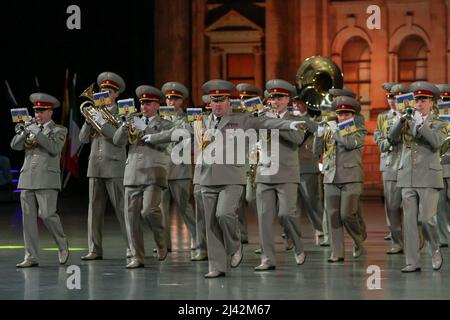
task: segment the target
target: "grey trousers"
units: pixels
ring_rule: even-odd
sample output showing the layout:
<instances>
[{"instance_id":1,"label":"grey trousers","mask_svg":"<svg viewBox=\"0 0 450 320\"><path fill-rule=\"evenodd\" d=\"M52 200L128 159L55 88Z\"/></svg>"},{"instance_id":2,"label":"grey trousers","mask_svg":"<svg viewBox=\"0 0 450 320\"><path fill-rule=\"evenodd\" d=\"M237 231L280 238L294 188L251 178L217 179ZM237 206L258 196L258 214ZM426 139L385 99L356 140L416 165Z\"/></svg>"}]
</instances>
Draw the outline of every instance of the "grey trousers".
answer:
<instances>
[{"instance_id":1,"label":"grey trousers","mask_svg":"<svg viewBox=\"0 0 450 320\"><path fill-rule=\"evenodd\" d=\"M248 228L246 214L245 208L246 206L246 190L245 192L246 187L244 187L244 190L241 197L239 206L238 211L238 218L241 237L242 242L243 241L248 242Z\"/></svg>"},{"instance_id":2,"label":"grey trousers","mask_svg":"<svg viewBox=\"0 0 450 320\"><path fill-rule=\"evenodd\" d=\"M158 248L162 249L166 247L164 232L164 225L162 213L160 208L161 196L161 187L154 185L125 187L125 218L128 238L131 245L131 253L134 259L138 260L139 262L144 263L145 253L144 240L142 228L142 222L147 223L153 232L155 242Z\"/></svg>"},{"instance_id":3,"label":"grey trousers","mask_svg":"<svg viewBox=\"0 0 450 320\"><path fill-rule=\"evenodd\" d=\"M286 236L293 240L295 248L295 253L300 255L304 250L303 243L301 239L300 222L296 209L298 184L293 183L279 184L268 184L258 183L256 189L259 235L262 248L261 262L271 265L276 265L274 236L273 231L273 220L278 217L279 221L286 233Z\"/></svg>"},{"instance_id":4,"label":"grey trousers","mask_svg":"<svg viewBox=\"0 0 450 320\"><path fill-rule=\"evenodd\" d=\"M298 206L300 215L303 215L302 208L301 204L303 204L308 217L314 229L323 232L323 214L324 212L322 203L320 199L319 188L319 173L305 174L300 174L300 183L298 186L299 195L298 200Z\"/></svg>"},{"instance_id":5,"label":"grey trousers","mask_svg":"<svg viewBox=\"0 0 450 320\"><path fill-rule=\"evenodd\" d=\"M450 220L450 178L444 178L444 189L439 190L439 198L437 216L437 224L438 228L439 240L441 244L449 244L450 226L449 224Z\"/></svg>"},{"instance_id":6,"label":"grey trousers","mask_svg":"<svg viewBox=\"0 0 450 320\"><path fill-rule=\"evenodd\" d=\"M89 178L89 196L88 219L88 240L89 252L93 252L99 255L103 254L102 240L104 219L104 215L108 199L108 197L113 207L121 228L123 237L128 250L130 248L126 231L124 213L124 193L123 178Z\"/></svg>"},{"instance_id":7,"label":"grey trousers","mask_svg":"<svg viewBox=\"0 0 450 320\"><path fill-rule=\"evenodd\" d=\"M68 246L67 239L62 227L59 215L57 213L57 206L58 190L48 189L44 189L42 190L22 190L20 196L22 210L23 228L23 233L25 248L25 260L33 262L38 262L39 258L39 241L37 217L41 218L47 228L51 234L57 245L60 250L67 250Z\"/></svg>"},{"instance_id":8,"label":"grey trousers","mask_svg":"<svg viewBox=\"0 0 450 320\"><path fill-rule=\"evenodd\" d=\"M402 197L401 188L397 188L397 181L384 180L384 190L385 208L388 226L390 230L392 239L392 247L403 248L402 220L402 213L401 209Z\"/></svg>"},{"instance_id":9,"label":"grey trousers","mask_svg":"<svg viewBox=\"0 0 450 320\"><path fill-rule=\"evenodd\" d=\"M344 184L324 184L325 206L330 219L331 229L331 244L332 256L339 258L344 257L344 227L353 240L355 245L361 245L363 241L362 229L360 223L360 218L358 215L358 211L360 196L362 192L362 183L348 183Z\"/></svg>"},{"instance_id":10,"label":"grey trousers","mask_svg":"<svg viewBox=\"0 0 450 320\"><path fill-rule=\"evenodd\" d=\"M237 212L244 187L241 185L224 185L222 186L202 186L201 189L205 213L206 228L209 269L210 272L214 271L225 272L227 269L227 258L239 250L241 244L241 240L238 222L238 216Z\"/></svg>"},{"instance_id":11,"label":"grey trousers","mask_svg":"<svg viewBox=\"0 0 450 320\"><path fill-rule=\"evenodd\" d=\"M419 266L420 256L420 250L419 231L417 227L417 221L421 225L424 237L429 245L429 249L433 252L439 249L439 242L437 229L436 216L439 193L439 189L429 188L402 188L402 194L404 233L404 250L406 258L406 264Z\"/></svg>"},{"instance_id":12,"label":"grey trousers","mask_svg":"<svg viewBox=\"0 0 450 320\"><path fill-rule=\"evenodd\" d=\"M194 187L195 212L196 228L196 233L197 249L207 251L206 229L206 225L204 208L202 195L201 191L201 187L199 184L195 184Z\"/></svg>"},{"instance_id":13,"label":"grey trousers","mask_svg":"<svg viewBox=\"0 0 450 320\"><path fill-rule=\"evenodd\" d=\"M170 231L171 233L170 210L170 206L172 199L176 206L183 220L186 225L192 239L196 239L196 230L195 213L190 202L192 179L182 179L178 180L168 180L168 187L162 191L162 201L161 206L163 214L165 227L165 235L167 247L170 249L172 248Z\"/></svg>"}]
</instances>

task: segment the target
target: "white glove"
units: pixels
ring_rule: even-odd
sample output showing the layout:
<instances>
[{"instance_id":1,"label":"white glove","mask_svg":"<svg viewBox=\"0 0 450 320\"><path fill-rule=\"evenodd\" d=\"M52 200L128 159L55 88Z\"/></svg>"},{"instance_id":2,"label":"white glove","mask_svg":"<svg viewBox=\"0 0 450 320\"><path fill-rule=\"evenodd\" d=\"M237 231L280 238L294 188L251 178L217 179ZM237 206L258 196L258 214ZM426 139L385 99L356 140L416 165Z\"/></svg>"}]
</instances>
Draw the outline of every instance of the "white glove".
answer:
<instances>
[{"instance_id":1,"label":"white glove","mask_svg":"<svg viewBox=\"0 0 450 320\"><path fill-rule=\"evenodd\" d=\"M142 141L146 143L150 143L151 142L151 138L152 134L148 134L144 135L141 139Z\"/></svg>"},{"instance_id":2,"label":"white glove","mask_svg":"<svg viewBox=\"0 0 450 320\"><path fill-rule=\"evenodd\" d=\"M337 131L337 125L336 121L330 121L329 120L328 125L333 134Z\"/></svg>"},{"instance_id":3,"label":"white glove","mask_svg":"<svg viewBox=\"0 0 450 320\"><path fill-rule=\"evenodd\" d=\"M290 124L290 128L291 130L295 130L297 131L299 130L299 126L300 124L304 124L306 122L304 121L292 121Z\"/></svg>"},{"instance_id":4,"label":"white glove","mask_svg":"<svg viewBox=\"0 0 450 320\"><path fill-rule=\"evenodd\" d=\"M27 127L27 129L28 131L35 135L37 135L40 131L40 127L35 123L32 124Z\"/></svg>"},{"instance_id":5,"label":"white glove","mask_svg":"<svg viewBox=\"0 0 450 320\"><path fill-rule=\"evenodd\" d=\"M133 117L133 127L141 131L143 131L145 130L147 126L142 118L138 117L134 116L136 117Z\"/></svg>"},{"instance_id":6,"label":"white glove","mask_svg":"<svg viewBox=\"0 0 450 320\"><path fill-rule=\"evenodd\" d=\"M321 123L318 127L317 132L317 137L322 137L324 135L325 131L325 126L322 124Z\"/></svg>"},{"instance_id":7,"label":"white glove","mask_svg":"<svg viewBox=\"0 0 450 320\"><path fill-rule=\"evenodd\" d=\"M96 111L94 118L95 118L95 122L97 123L101 126L102 126L107 122L103 117L100 111Z\"/></svg>"},{"instance_id":8,"label":"white glove","mask_svg":"<svg viewBox=\"0 0 450 320\"><path fill-rule=\"evenodd\" d=\"M298 110L293 110L293 115L296 116L301 116L301 112Z\"/></svg>"},{"instance_id":9,"label":"white glove","mask_svg":"<svg viewBox=\"0 0 450 320\"><path fill-rule=\"evenodd\" d=\"M423 120L422 116L420 112L416 111L414 114L413 118L415 122L416 126L420 126L423 122Z\"/></svg>"}]
</instances>

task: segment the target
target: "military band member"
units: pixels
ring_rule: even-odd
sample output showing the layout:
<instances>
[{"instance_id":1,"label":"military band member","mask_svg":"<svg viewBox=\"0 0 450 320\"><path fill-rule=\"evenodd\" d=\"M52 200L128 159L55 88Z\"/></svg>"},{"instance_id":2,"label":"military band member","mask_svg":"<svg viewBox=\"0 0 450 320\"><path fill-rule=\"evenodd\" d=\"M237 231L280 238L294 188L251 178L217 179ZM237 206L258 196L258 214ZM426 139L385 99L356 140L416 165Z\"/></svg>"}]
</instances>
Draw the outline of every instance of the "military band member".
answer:
<instances>
[{"instance_id":1,"label":"military band member","mask_svg":"<svg viewBox=\"0 0 450 320\"><path fill-rule=\"evenodd\" d=\"M389 109L388 111L381 113L377 116L377 126L374 131L374 138L375 142L380 148L380 170L383 174L385 166L385 160L387 153L382 151L379 142L378 142L381 138L383 131L382 131L384 123L384 119L392 110L396 110L395 100L395 96L391 92L392 87L398 83L392 82L384 83L383 82L382 87L385 91L386 98ZM384 184L384 177L383 179L385 208L386 219L388 228L390 228L390 222L388 212L386 208L387 204L386 203L386 196L385 192L387 192L386 187L390 188ZM392 240L392 236L390 232L384 238L384 240ZM385 139L387 139L387 134L385 134ZM401 193L400 196L401 199Z\"/></svg>"},{"instance_id":2,"label":"military band member","mask_svg":"<svg viewBox=\"0 0 450 320\"><path fill-rule=\"evenodd\" d=\"M444 187L439 193L439 197L437 218L437 222L439 235L440 247L448 247L449 242L450 222L450 147L441 157L441 163L443 167ZM441 98L440 102L450 102L450 84L441 84L437 86L440 91Z\"/></svg>"},{"instance_id":3,"label":"military band member","mask_svg":"<svg viewBox=\"0 0 450 320\"><path fill-rule=\"evenodd\" d=\"M59 215L57 213L57 204L58 192L61 188L60 157L65 143L67 132L67 128L55 124L52 119L53 110L60 106L59 101L53 96L43 93L34 93L29 96L35 113L35 122L14 136L11 142L11 148L18 151L25 151L25 160L20 172L18 187L21 191L20 195L23 224L23 232L25 247L25 260L15 266L19 268L37 267L39 262L39 245L37 217L41 218L47 228L50 232L58 247L59 264L65 264L69 256L69 248L67 239L62 227Z\"/></svg>"},{"instance_id":4,"label":"military band member","mask_svg":"<svg viewBox=\"0 0 450 320\"><path fill-rule=\"evenodd\" d=\"M141 104L142 117L133 117L133 127L138 130L135 134L144 136L138 142L129 146L128 156L125 167L125 173L123 183L125 187L125 218L129 240L131 245L132 261L125 267L131 269L143 267L145 255L144 241L141 223L145 221L153 231L154 239L158 249L159 261L165 260L168 252L164 232L165 225L160 206L162 190L168 187L168 170L170 161L170 156L167 150L168 144L155 144L146 142L146 135L170 129L173 125L170 121L162 119L158 114L162 94L159 89L146 85L142 85L135 90ZM127 146L129 134L127 126L123 125L116 132L114 136L114 144L121 146Z\"/></svg>"},{"instance_id":5,"label":"military band member","mask_svg":"<svg viewBox=\"0 0 450 320\"><path fill-rule=\"evenodd\" d=\"M273 230L273 219L278 218L286 234L287 238L292 240L294 247L294 256L297 264L302 265L306 259L300 229L300 222L297 212L297 191L299 187L300 177L298 146L304 141L304 130L289 132L281 132L279 142L279 168L277 174L267 174L269 164L262 162L271 151L264 147L261 149L262 155L258 164L256 178L256 193L260 242L262 247L261 264L254 268L255 271L267 271L276 269L275 248ZM291 96L295 94L296 88L288 82L278 79L274 79L266 82L266 88L269 92L274 116L280 119L293 120L297 118L288 113L287 109Z\"/></svg>"},{"instance_id":6,"label":"military band member","mask_svg":"<svg viewBox=\"0 0 450 320\"><path fill-rule=\"evenodd\" d=\"M204 156L201 169L200 178L205 213L208 248L209 273L204 276L210 278L223 277L227 268L227 257L231 256L231 267L236 268L241 263L243 256L239 230L237 226L237 210L246 180L246 166L235 162L231 163L226 163L226 138L221 143L214 143L219 150L223 151L222 163L211 163L206 161ZM235 86L226 80L210 80L202 86L203 92L210 95L212 112L204 121L205 128L214 132L219 131L226 137L226 130L247 129L259 129L264 128L288 130L296 130L299 122L276 119L270 119L266 117L254 117L246 113L231 113L229 97ZM202 153L211 152L207 145ZM237 155L237 147L235 143L233 153ZM205 142L209 144L209 138L204 135Z\"/></svg>"},{"instance_id":7,"label":"military band member","mask_svg":"<svg viewBox=\"0 0 450 320\"><path fill-rule=\"evenodd\" d=\"M331 230L331 246L332 252L328 262L332 263L344 261L344 239L343 226L347 230L353 241L353 257L358 257L364 253L363 244L364 238L358 215L359 200L363 186L363 175L361 154L365 136L367 132L361 124L357 125L355 130L344 135L338 128L338 124L333 121L328 121L326 127L322 123L315 134L314 145L314 152L318 155L323 154L324 187L325 209L330 218ZM338 123L352 119L360 111L360 105L355 99L340 95L335 101Z\"/></svg>"},{"instance_id":8,"label":"military band member","mask_svg":"<svg viewBox=\"0 0 450 320\"><path fill-rule=\"evenodd\" d=\"M172 249L170 233L171 229L170 216L170 205L173 200L189 232L191 241L191 249L197 250L196 237L195 214L190 202L191 194L192 164L175 164L170 160L168 175L168 187L162 191L162 210L166 227L165 230L166 241L169 253ZM185 86L177 82L168 82L163 85L161 90L165 97L166 106L171 106L175 108L175 115L166 119L176 124L177 121L185 121L187 116L183 108L183 101L189 97L189 91ZM170 155L171 150L177 143L172 143L168 151Z\"/></svg>"},{"instance_id":9,"label":"military band member","mask_svg":"<svg viewBox=\"0 0 450 320\"><path fill-rule=\"evenodd\" d=\"M321 237L323 237L322 241L316 243L325 246L329 245L327 225L323 223L324 212L322 199L320 197L319 187L320 183L319 157L313 153L313 147L314 133L317 129L320 118L320 112L309 109L301 100L300 96L296 95L293 99L293 106L294 114L302 119L311 123L307 128L303 142L299 146L298 151L300 174L300 182L298 192L299 200L302 205L298 206L301 216L303 215L301 211L304 208L311 223L315 231L317 240Z\"/></svg>"},{"instance_id":10,"label":"military band member","mask_svg":"<svg viewBox=\"0 0 450 320\"><path fill-rule=\"evenodd\" d=\"M241 240L244 244L248 243L248 228L245 209L246 206L246 199L253 200L254 198L253 196L255 191L251 184L253 181L247 181L242 197L239 209L238 210L239 224L241 235ZM241 103L241 107L245 109L245 101L249 99L259 97L261 94L261 90L253 85L246 83L240 83L235 87L238 92ZM248 179L251 179L250 172L250 164L247 167L247 175ZM255 201L247 201L248 206L255 206ZM247 196L248 193L252 193L252 195Z\"/></svg>"},{"instance_id":11,"label":"military band member","mask_svg":"<svg viewBox=\"0 0 450 320\"><path fill-rule=\"evenodd\" d=\"M336 105L333 105L334 101L337 97L342 96L346 96L357 100L356 92L355 94L351 89L344 86L342 89L334 88L329 90L329 94L331 95L333 100L332 107L336 109ZM361 228L361 230L364 240L367 238L366 224L363 218L363 210L362 208L361 197L358 206L358 214L357 214ZM365 127L365 119L361 112L361 108L358 108L358 110L354 116L356 126Z\"/></svg>"},{"instance_id":12,"label":"military band member","mask_svg":"<svg viewBox=\"0 0 450 320\"><path fill-rule=\"evenodd\" d=\"M439 96L439 89L432 84L424 81L418 81L410 85L410 92L414 92L415 109L410 112L405 110L403 115L395 121L388 135L390 141L403 141L402 153L397 178L397 186L401 188L402 192L403 218L406 265L401 272L413 272L420 271L420 243L417 222L420 221L424 236L428 242L432 257L432 266L434 270L440 270L442 263L442 257L439 247L439 242L436 224L436 217L439 194L439 189L443 188L443 170L440 161L439 151L446 134L446 123L431 112L433 107Z\"/></svg>"},{"instance_id":13,"label":"military band member","mask_svg":"<svg viewBox=\"0 0 450 320\"><path fill-rule=\"evenodd\" d=\"M196 225L197 245L197 249L195 255L191 259L191 261L203 261L208 259L207 249L206 228L205 214L204 210L203 201L200 182L201 162L196 160L195 164L193 180L194 188L195 213ZM202 95L202 101L205 105L205 108L209 106L210 98L209 100L209 95ZM195 143L199 143L199 141L195 140Z\"/></svg>"},{"instance_id":14,"label":"military band member","mask_svg":"<svg viewBox=\"0 0 450 320\"><path fill-rule=\"evenodd\" d=\"M102 244L103 232L103 221L108 199L109 199L113 207L121 228L122 233L127 249L126 256L131 258L131 253L126 233L124 218L124 188L123 183L126 155L126 151L125 146L118 146L113 143L113 136L116 131L116 127L105 119L100 112L97 112L95 121L101 126L101 134L94 129L87 120L82 127L79 134L79 139L82 144L91 143L91 150L89 160L87 175L89 179L88 235L89 253L81 258L83 260L98 260L103 259L103 248ZM97 83L102 91L109 91L111 99L111 105L107 106L109 112L113 115L118 115L118 108L115 101L119 94L125 90L125 82L120 76L112 72L102 72L97 78Z\"/></svg>"},{"instance_id":15,"label":"military band member","mask_svg":"<svg viewBox=\"0 0 450 320\"><path fill-rule=\"evenodd\" d=\"M379 114L377 120L377 127L374 133L374 139L380 149L381 154L380 159L380 170L382 173L384 192L385 208L387 220L387 224L391 235L391 246L386 254L397 254L403 252L403 241L401 217L402 213L401 208L401 189L397 187L397 177L402 149L402 141L395 142L388 139L388 134L394 123L400 114L396 106L396 96L410 92L407 85L386 83L382 86L388 91L387 95L387 99L390 110Z\"/></svg>"}]
</instances>

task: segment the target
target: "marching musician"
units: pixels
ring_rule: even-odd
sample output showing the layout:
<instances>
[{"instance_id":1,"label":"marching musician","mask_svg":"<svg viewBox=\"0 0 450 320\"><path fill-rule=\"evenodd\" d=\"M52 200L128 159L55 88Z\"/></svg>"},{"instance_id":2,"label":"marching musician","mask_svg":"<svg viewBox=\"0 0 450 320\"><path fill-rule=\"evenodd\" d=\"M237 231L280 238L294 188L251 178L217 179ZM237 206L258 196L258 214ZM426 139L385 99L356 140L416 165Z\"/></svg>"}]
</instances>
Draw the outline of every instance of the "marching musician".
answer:
<instances>
[{"instance_id":1,"label":"marching musician","mask_svg":"<svg viewBox=\"0 0 450 320\"><path fill-rule=\"evenodd\" d=\"M87 255L81 257L82 260L99 260L103 259L103 249L102 244L104 215L108 199L109 199L113 207L121 228L123 238L127 247L126 256L131 258L131 252L126 234L124 215L124 189L123 182L126 154L125 146L118 146L113 143L113 137L117 129L114 125L104 118L100 111L96 111L94 120L101 128L101 132L97 132L88 120L86 121L80 130L79 137L80 142L84 144L91 143L91 150L89 158L87 175L89 179L88 233L88 241L89 251ZM125 89L125 82L120 76L112 72L102 72L97 78L97 83L102 91L108 91L111 99L111 104L107 106L108 111L114 116L118 116L118 108L116 104L116 99Z\"/></svg>"},{"instance_id":2,"label":"marching musician","mask_svg":"<svg viewBox=\"0 0 450 320\"><path fill-rule=\"evenodd\" d=\"M170 160L168 175L168 187L162 191L162 204L161 206L165 223L165 234L167 247L170 253L172 249L170 231L171 224L170 221L170 206L172 200L175 204L189 232L191 240L191 250L197 250L196 236L195 214L190 202L191 194L192 168L192 164L175 164ZM166 106L175 107L175 115L165 118L176 125L177 122L186 120L187 115L183 108L183 101L189 97L189 90L183 84L176 82L167 82L162 86L161 90L165 97ZM171 148L178 144L173 142L168 150L170 155Z\"/></svg>"},{"instance_id":3,"label":"marching musician","mask_svg":"<svg viewBox=\"0 0 450 320\"><path fill-rule=\"evenodd\" d=\"M401 111L397 109L396 100L396 96L409 92L409 87L401 84L396 84L386 83L382 86L388 91L387 96L388 104L391 109L378 115L377 122L377 128L374 133L374 138L380 149L381 154L380 161L380 171L382 171L386 215L391 237L391 246L386 254L398 254L403 252L403 241L401 217L402 213L401 208L401 189L397 187L397 178L403 142L394 143L388 139L388 134L394 123Z\"/></svg>"},{"instance_id":4,"label":"marching musician","mask_svg":"<svg viewBox=\"0 0 450 320\"><path fill-rule=\"evenodd\" d=\"M129 130L131 125L134 134L141 138L136 143L129 145L128 157L126 162L123 183L125 187L125 219L131 246L131 260L126 266L127 270L144 267L145 250L143 233L141 225L143 221L149 225L153 232L155 242L158 248L158 257L160 261L165 260L168 252L164 230L164 220L160 206L162 190L168 187L168 180L167 180L170 156L167 150L168 144L162 144L148 143L146 135L170 129L173 125L170 121L162 119L158 113L163 96L160 90L154 87L146 85L140 85L136 90L136 95L140 98L142 117L134 116L131 124L126 122L114 134L114 144L125 147L129 142Z\"/></svg>"},{"instance_id":5,"label":"marching musician","mask_svg":"<svg viewBox=\"0 0 450 320\"><path fill-rule=\"evenodd\" d=\"M65 143L67 132L67 128L55 124L52 119L53 110L60 106L60 102L53 96L43 93L34 93L29 96L35 113L35 122L29 125L14 136L11 142L11 148L18 151L25 151L25 158L18 182L18 187L21 191L20 196L22 211L24 241L25 245L25 260L15 266L19 268L37 267L39 263L39 246L37 217L41 218L57 244L59 263L65 265L69 256L69 246L57 210L57 203L58 193L61 189L61 182L60 163L61 153Z\"/></svg>"},{"instance_id":6,"label":"marching musician","mask_svg":"<svg viewBox=\"0 0 450 320\"><path fill-rule=\"evenodd\" d=\"M444 188L439 192L439 197L437 219L439 237L440 247L448 247L449 241L448 243L449 236L450 224L450 147L445 153L441 155L441 163L443 167ZM440 92L440 98L439 102L450 102L450 84L441 84L437 86Z\"/></svg>"},{"instance_id":7,"label":"marching musician","mask_svg":"<svg viewBox=\"0 0 450 320\"><path fill-rule=\"evenodd\" d=\"M300 181L298 191L299 203L298 208L300 216L303 216L302 210L304 208L308 217L312 224L317 238L324 237L318 244L322 246L329 246L329 240L326 220L324 221L323 199L321 199L319 190L320 182L319 157L313 153L313 147L314 133L317 129L318 123L320 119L320 112L307 107L302 101L299 95L295 95L292 100L293 104L294 115L303 119L307 123L304 140L299 146L298 151L300 174Z\"/></svg>"},{"instance_id":8,"label":"marching musician","mask_svg":"<svg viewBox=\"0 0 450 320\"><path fill-rule=\"evenodd\" d=\"M339 96L334 101L338 124L334 121L329 121L325 124L321 124L315 134L314 145L314 152L318 155L323 154L324 188L325 207L330 220L331 248L332 252L328 262L332 263L344 261L344 227L353 240L353 257L358 257L364 253L363 243L364 239L358 215L359 199L363 189L362 148L367 131L361 124L357 125L354 117L360 110L360 105L355 99L345 96ZM338 123L354 120L350 130L339 130Z\"/></svg>"},{"instance_id":9,"label":"marching musician","mask_svg":"<svg viewBox=\"0 0 450 320\"><path fill-rule=\"evenodd\" d=\"M406 258L406 266L400 271L405 272L416 272L421 270L420 263L420 244L417 224L419 220L426 241L428 242L432 257L432 266L434 270L439 270L442 265L442 257L439 246L439 242L436 224L436 217L439 194L439 190L443 188L443 170L440 161L439 151L446 135L446 123L431 111L439 96L439 89L431 83L423 81L417 81L410 85L410 92L414 93L414 110L405 109L402 115L396 119L388 135L389 140L395 143L403 140L402 152L397 179L397 187L401 188L403 212L404 240L404 250Z\"/></svg>"},{"instance_id":10,"label":"marching musician","mask_svg":"<svg viewBox=\"0 0 450 320\"><path fill-rule=\"evenodd\" d=\"M304 130L299 130L292 132L281 132L279 142L279 168L276 174L267 174L268 169L262 159L268 158L268 154L272 152L267 148L261 148L262 155L258 164L256 176L256 193L260 242L262 247L261 264L253 269L258 272L262 271L275 270L276 266L274 237L273 232L273 219L278 218L286 234L287 238L292 240L294 247L294 255L297 265L304 264L305 258L304 249L300 231L300 222L297 212L297 191L299 187L300 177L298 147L304 140ZM291 96L295 95L297 89L285 80L274 79L266 82L266 88L269 92L273 111L273 116L280 119L293 120L297 118L288 113L287 109Z\"/></svg>"}]
</instances>

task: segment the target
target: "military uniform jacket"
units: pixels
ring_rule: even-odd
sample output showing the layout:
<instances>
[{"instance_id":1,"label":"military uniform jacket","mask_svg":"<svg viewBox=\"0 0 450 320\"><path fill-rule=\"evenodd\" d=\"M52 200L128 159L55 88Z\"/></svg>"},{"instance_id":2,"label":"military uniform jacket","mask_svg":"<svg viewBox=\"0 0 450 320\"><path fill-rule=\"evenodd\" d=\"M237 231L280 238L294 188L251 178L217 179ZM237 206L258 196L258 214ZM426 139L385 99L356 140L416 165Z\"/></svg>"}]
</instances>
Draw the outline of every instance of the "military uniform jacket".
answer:
<instances>
[{"instance_id":1,"label":"military uniform jacket","mask_svg":"<svg viewBox=\"0 0 450 320\"><path fill-rule=\"evenodd\" d=\"M60 161L61 153L65 143L67 132L65 127L57 125L51 120L48 125L44 127L43 131L38 133L35 137L36 143L33 147L29 148L25 147L26 134L23 134L14 136L11 142L11 148L18 151L25 150L25 159L22 167L20 171L20 175L18 185L18 189L29 189L33 190L46 189L61 189L61 182Z\"/></svg>"},{"instance_id":2,"label":"military uniform jacket","mask_svg":"<svg viewBox=\"0 0 450 320\"><path fill-rule=\"evenodd\" d=\"M300 166L300 174L316 174L320 173L319 166L319 156L315 155L313 150L314 134L313 134L317 129L318 123L317 125L316 119L312 119L307 115L298 119L307 121L306 122L307 131L305 133L305 137L303 141L300 145L298 149L298 154ZM309 127L313 126L313 128ZM309 123L312 122L312 124Z\"/></svg>"},{"instance_id":3,"label":"military uniform jacket","mask_svg":"<svg viewBox=\"0 0 450 320\"><path fill-rule=\"evenodd\" d=\"M415 137L412 136L412 130L416 130L414 121L407 121L403 123L399 120L396 121L389 133L389 139L392 141L399 141L403 140L402 154L398 172L397 183L397 187L409 187L416 188L420 187L439 188L443 188L443 169L440 160L439 151L446 134L446 124L437 117L433 115L429 115L422 125L417 129L417 133Z\"/></svg>"},{"instance_id":4,"label":"military uniform jacket","mask_svg":"<svg viewBox=\"0 0 450 320\"><path fill-rule=\"evenodd\" d=\"M441 157L441 163L443 167L443 177L446 178L450 178L450 147L445 154Z\"/></svg>"},{"instance_id":5,"label":"military uniform jacket","mask_svg":"<svg viewBox=\"0 0 450 320\"><path fill-rule=\"evenodd\" d=\"M338 130L334 133L328 128L322 137L315 137L314 142L314 153L317 155L323 154L323 163L324 183L337 184L359 182L363 182L362 153L362 148L367 131L364 127L358 126L357 131L342 137Z\"/></svg>"},{"instance_id":6,"label":"military uniform jacket","mask_svg":"<svg viewBox=\"0 0 450 320\"><path fill-rule=\"evenodd\" d=\"M169 166L170 156L167 150L168 143L162 144L140 142L129 146L128 158L126 159L124 181L124 186L133 186L150 185L155 184L161 187L167 187L167 173ZM156 133L161 131L170 129L173 126L171 122L163 119L156 115L150 122L145 130L144 134ZM125 147L128 143L128 131L126 127L122 126L115 132L113 140L115 144Z\"/></svg>"},{"instance_id":7,"label":"military uniform jacket","mask_svg":"<svg viewBox=\"0 0 450 320\"><path fill-rule=\"evenodd\" d=\"M174 164L171 160L170 162L168 176L168 180L191 179L192 179L192 164ZM175 126L178 126L180 122L187 122L187 116L182 110L178 110L176 116L173 116L170 121L172 121ZM172 142L168 149L170 155L171 151L179 142ZM179 155L182 156L182 154Z\"/></svg>"},{"instance_id":8,"label":"military uniform jacket","mask_svg":"<svg viewBox=\"0 0 450 320\"><path fill-rule=\"evenodd\" d=\"M396 181L397 179L398 169L400 162L402 146L402 141L389 141L388 134L393 125L396 118L395 117L392 111L387 111L382 113L378 115L377 122L377 126L374 132L374 138L377 145L379 146L381 154L380 159L380 171L384 172L383 176L385 180L390 181Z\"/></svg>"},{"instance_id":9,"label":"military uniform jacket","mask_svg":"<svg viewBox=\"0 0 450 320\"><path fill-rule=\"evenodd\" d=\"M79 137L80 142L84 144L91 142L91 149L88 166L87 176L91 178L121 178L124 176L124 172L126 156L126 150L125 146L118 146L113 143L113 136L117 129L111 123L105 123L101 129L103 136L100 136L92 126L86 123L85 123L80 130ZM119 112L116 105L111 109L111 113L115 115Z\"/></svg>"},{"instance_id":10,"label":"military uniform jacket","mask_svg":"<svg viewBox=\"0 0 450 320\"><path fill-rule=\"evenodd\" d=\"M273 119L266 117L254 117L245 113L229 113L222 118L217 128L221 132L224 137L222 143L224 163L227 155L226 144L227 139L234 139L233 135L226 136L226 130L231 129L240 129L244 130L251 129L271 129L290 130L290 122L282 119ZM212 164L205 162L205 158L203 158L200 174L200 184L207 186L230 185L245 185L247 180L247 165L238 163L230 164ZM204 127L209 129L213 128L213 116L211 113L204 121ZM240 146L234 143L234 155L236 155Z\"/></svg>"},{"instance_id":11,"label":"military uniform jacket","mask_svg":"<svg viewBox=\"0 0 450 320\"><path fill-rule=\"evenodd\" d=\"M266 171L271 170L267 168L270 163L262 163L262 160L258 163L255 181L257 183L277 184L282 183L300 183L300 175L299 152L298 154L299 145L304 141L304 130L300 130L296 131L280 131L279 138L279 158L278 173L267 175L262 174ZM268 151L270 156L270 142L266 143L267 148L262 147L260 160L268 157L267 153ZM286 113L282 118L286 120L298 120L298 117L291 116Z\"/></svg>"}]
</instances>

